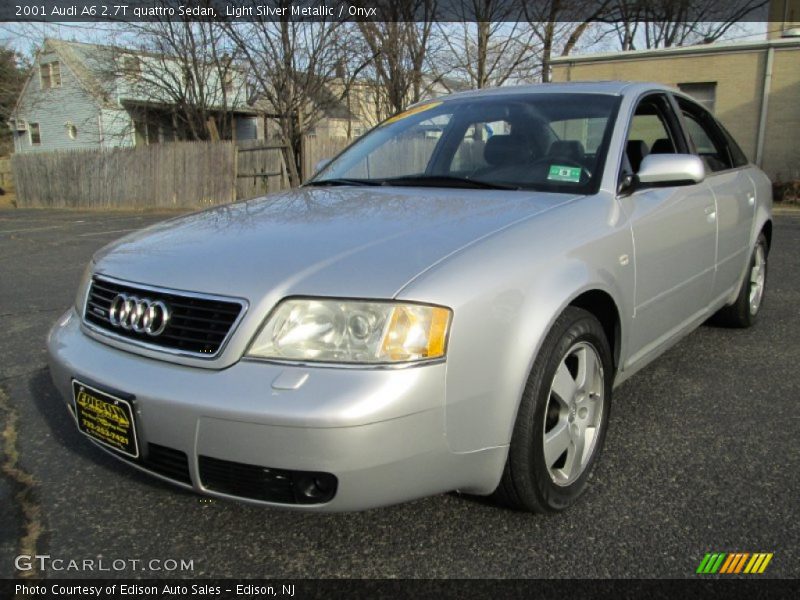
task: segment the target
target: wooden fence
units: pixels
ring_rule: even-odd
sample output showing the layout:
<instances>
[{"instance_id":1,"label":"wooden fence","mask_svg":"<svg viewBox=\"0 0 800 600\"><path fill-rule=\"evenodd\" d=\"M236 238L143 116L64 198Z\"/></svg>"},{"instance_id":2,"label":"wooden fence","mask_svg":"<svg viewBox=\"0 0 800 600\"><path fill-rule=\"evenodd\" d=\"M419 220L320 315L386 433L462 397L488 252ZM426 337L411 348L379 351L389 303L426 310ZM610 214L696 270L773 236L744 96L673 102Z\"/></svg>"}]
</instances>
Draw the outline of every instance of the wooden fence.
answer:
<instances>
[{"instance_id":1,"label":"wooden fence","mask_svg":"<svg viewBox=\"0 0 800 600\"><path fill-rule=\"evenodd\" d=\"M399 142L391 141L373 151L370 157L352 166L348 174L349 177L378 178L400 176L423 171L427 165L438 139L434 138L420 138L410 143L406 140ZM354 141L340 138L317 139L312 137L305 140L303 162L305 179L311 178L315 171L314 167L320 160L333 158ZM465 159L464 152L460 151L456 161Z\"/></svg>"},{"instance_id":2,"label":"wooden fence","mask_svg":"<svg viewBox=\"0 0 800 600\"><path fill-rule=\"evenodd\" d=\"M257 197L290 187L282 145L261 140L242 142L179 142L131 148L15 154L11 158L11 172L16 185L16 201L18 207L67 208L128 208L141 209L186 207L191 208L222 204ZM351 177L389 177L424 169L436 139L420 139L415 145L403 147L402 152L391 142L375 152L368 160L354 166ZM314 174L314 168L320 160L334 157L353 141L344 139L307 137L303 144L303 173L305 181Z\"/></svg>"},{"instance_id":3,"label":"wooden fence","mask_svg":"<svg viewBox=\"0 0 800 600\"><path fill-rule=\"evenodd\" d=\"M287 172L284 159L284 146L277 144L273 144L263 140L249 140L237 142L236 175L236 193L237 199L247 199L264 195L268 193L285 189L289 186Z\"/></svg>"},{"instance_id":4,"label":"wooden fence","mask_svg":"<svg viewBox=\"0 0 800 600\"><path fill-rule=\"evenodd\" d=\"M303 180L309 179L315 172L315 167L320 160L327 159L332 159L337 155L347 146L354 141L342 138L322 138L307 136L303 141Z\"/></svg>"},{"instance_id":5,"label":"wooden fence","mask_svg":"<svg viewBox=\"0 0 800 600\"><path fill-rule=\"evenodd\" d=\"M230 142L179 142L126 149L45 152L14 155L11 160L18 207L89 208L156 208L197 207L228 203L236 200L236 147Z\"/></svg>"},{"instance_id":6,"label":"wooden fence","mask_svg":"<svg viewBox=\"0 0 800 600\"><path fill-rule=\"evenodd\" d=\"M13 205L15 202L15 188L13 176L11 169L11 161L9 157L0 157L0 206L7 205Z\"/></svg>"}]
</instances>

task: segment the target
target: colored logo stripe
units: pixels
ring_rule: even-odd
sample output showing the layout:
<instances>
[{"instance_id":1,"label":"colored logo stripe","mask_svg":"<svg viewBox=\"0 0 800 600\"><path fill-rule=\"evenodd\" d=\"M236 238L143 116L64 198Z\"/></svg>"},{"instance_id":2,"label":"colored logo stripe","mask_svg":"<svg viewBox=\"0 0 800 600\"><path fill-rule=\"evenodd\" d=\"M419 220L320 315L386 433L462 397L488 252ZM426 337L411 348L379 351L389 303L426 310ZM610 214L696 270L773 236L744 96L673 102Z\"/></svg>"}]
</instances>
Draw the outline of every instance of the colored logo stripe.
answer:
<instances>
[{"instance_id":1,"label":"colored logo stripe","mask_svg":"<svg viewBox=\"0 0 800 600\"><path fill-rule=\"evenodd\" d=\"M747 574L760 574L764 572L767 566L773 557L773 553L706 553L696 571L699 574L738 574L742 573Z\"/></svg>"},{"instance_id":2,"label":"colored logo stripe","mask_svg":"<svg viewBox=\"0 0 800 600\"><path fill-rule=\"evenodd\" d=\"M704 574L713 574L717 572L726 556L726 553L707 553L696 572Z\"/></svg>"},{"instance_id":3,"label":"colored logo stripe","mask_svg":"<svg viewBox=\"0 0 800 600\"><path fill-rule=\"evenodd\" d=\"M763 573L774 555L771 553L763 553L759 554L754 554L744 571L744 573L749 573L753 574L758 573Z\"/></svg>"},{"instance_id":4,"label":"colored logo stripe","mask_svg":"<svg viewBox=\"0 0 800 600\"><path fill-rule=\"evenodd\" d=\"M744 566L745 562L750 555L749 553L731 553L719 573L731 574L740 572Z\"/></svg>"}]
</instances>

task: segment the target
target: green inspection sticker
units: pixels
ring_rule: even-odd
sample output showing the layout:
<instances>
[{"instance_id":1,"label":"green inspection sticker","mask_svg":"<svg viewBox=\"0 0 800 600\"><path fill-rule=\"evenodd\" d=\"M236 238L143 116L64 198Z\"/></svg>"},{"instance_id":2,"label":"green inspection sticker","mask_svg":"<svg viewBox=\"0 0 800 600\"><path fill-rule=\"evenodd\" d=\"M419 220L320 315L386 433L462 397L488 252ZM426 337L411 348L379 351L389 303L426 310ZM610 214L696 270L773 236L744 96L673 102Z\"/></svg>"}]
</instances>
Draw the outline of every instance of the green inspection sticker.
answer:
<instances>
[{"instance_id":1,"label":"green inspection sticker","mask_svg":"<svg viewBox=\"0 0 800 600\"><path fill-rule=\"evenodd\" d=\"M582 168L578 167L572 167L560 165L552 165L549 170L547 179L553 181L569 182L576 183L580 182Z\"/></svg>"}]
</instances>

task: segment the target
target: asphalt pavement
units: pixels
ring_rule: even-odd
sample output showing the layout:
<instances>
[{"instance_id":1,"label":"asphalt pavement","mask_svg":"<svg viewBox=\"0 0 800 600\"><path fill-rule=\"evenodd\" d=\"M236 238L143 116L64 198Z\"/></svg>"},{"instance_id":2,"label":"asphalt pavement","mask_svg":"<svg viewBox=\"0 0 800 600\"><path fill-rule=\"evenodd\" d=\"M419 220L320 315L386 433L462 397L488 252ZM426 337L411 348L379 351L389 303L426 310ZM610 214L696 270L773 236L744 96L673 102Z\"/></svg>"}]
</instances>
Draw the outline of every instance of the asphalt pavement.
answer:
<instances>
[{"instance_id":1,"label":"asphalt pavement","mask_svg":"<svg viewBox=\"0 0 800 600\"><path fill-rule=\"evenodd\" d=\"M763 577L800 577L800 451L797 446L800 417L800 212L776 215L766 300L759 324L748 331L703 326L616 391L606 446L585 497L568 512L553 516L530 515L496 507L481 498L447 494L387 508L352 514L313 515L205 499L148 477L104 454L77 431L48 377L44 342L47 329L72 302L81 271L95 250L125 233L171 216L149 213L0 210L0 426L4 443L0 466L0 578L15 575L14 557L26 553L76 560L129 561L123 570L106 572L44 571L38 577L158 577L162 576L292 578L343 577L437 578L442 577L692 577L705 552L769 552L775 555ZM152 559L193 561L193 570L173 573L140 569Z\"/></svg>"}]
</instances>

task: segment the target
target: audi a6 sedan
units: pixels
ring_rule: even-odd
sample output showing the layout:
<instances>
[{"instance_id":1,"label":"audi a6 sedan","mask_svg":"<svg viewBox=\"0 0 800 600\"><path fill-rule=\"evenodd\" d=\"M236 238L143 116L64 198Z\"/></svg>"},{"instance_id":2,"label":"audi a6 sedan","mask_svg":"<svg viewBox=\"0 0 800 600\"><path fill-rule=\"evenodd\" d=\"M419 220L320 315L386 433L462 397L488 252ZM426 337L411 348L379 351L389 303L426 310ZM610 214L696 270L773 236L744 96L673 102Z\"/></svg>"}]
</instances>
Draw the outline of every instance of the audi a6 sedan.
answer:
<instances>
[{"instance_id":1,"label":"audi a6 sedan","mask_svg":"<svg viewBox=\"0 0 800 600\"><path fill-rule=\"evenodd\" d=\"M387 120L345 150L301 188L181 217L129 235L98 252L85 271L74 304L52 328L48 341L52 377L80 431L104 450L146 472L209 496L315 511L359 510L454 490L495 496L508 506L540 512L565 510L585 490L608 429L613 389L711 316L740 328L754 324L762 305L772 229L770 183L716 119L687 95L659 85L606 82L506 88L460 94L420 104Z\"/></svg>"}]
</instances>

